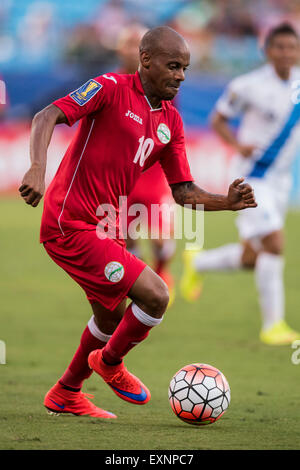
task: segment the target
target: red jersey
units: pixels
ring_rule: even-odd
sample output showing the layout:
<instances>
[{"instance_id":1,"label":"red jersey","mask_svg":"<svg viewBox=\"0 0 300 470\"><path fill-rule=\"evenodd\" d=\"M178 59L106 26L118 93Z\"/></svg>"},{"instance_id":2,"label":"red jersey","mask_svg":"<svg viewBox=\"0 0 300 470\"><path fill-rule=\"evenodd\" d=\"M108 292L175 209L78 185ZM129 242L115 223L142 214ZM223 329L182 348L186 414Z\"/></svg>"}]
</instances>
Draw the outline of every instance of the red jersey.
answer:
<instances>
[{"instance_id":1,"label":"red jersey","mask_svg":"<svg viewBox=\"0 0 300 470\"><path fill-rule=\"evenodd\" d=\"M186 155L183 126L179 113L169 101L162 101L161 108L157 109L152 108L144 92L138 72L133 75L105 74L89 81L77 90L53 103L63 111L70 126L80 119L77 131L45 195L41 229L41 242L56 238L78 230L95 230L100 218L97 214L97 209L104 204L111 204L118 214L119 206L119 197L129 195L142 172L152 166L156 161L160 162L169 184L187 181L193 181Z\"/></svg>"}]
</instances>

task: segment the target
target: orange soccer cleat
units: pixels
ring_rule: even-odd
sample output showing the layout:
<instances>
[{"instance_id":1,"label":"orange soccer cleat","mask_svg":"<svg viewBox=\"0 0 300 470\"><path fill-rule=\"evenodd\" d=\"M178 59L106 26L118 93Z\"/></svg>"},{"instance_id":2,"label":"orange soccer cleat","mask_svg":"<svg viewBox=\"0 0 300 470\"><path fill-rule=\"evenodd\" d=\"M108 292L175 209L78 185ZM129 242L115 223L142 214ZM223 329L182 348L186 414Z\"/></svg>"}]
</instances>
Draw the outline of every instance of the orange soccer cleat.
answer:
<instances>
[{"instance_id":1,"label":"orange soccer cleat","mask_svg":"<svg viewBox=\"0 0 300 470\"><path fill-rule=\"evenodd\" d=\"M86 415L93 417L111 419L118 417L114 414L109 412L95 406L88 398L93 398L93 395L87 394L80 391L76 392L65 389L58 381L47 393L44 400L44 405L47 409L49 414L59 415L57 414L69 413L80 416Z\"/></svg>"},{"instance_id":2,"label":"orange soccer cleat","mask_svg":"<svg viewBox=\"0 0 300 470\"><path fill-rule=\"evenodd\" d=\"M116 365L111 365L105 364L102 358L102 349L92 351L89 355L88 360L89 366L103 378L103 379L120 398L131 403L141 405L145 404L150 400L151 396L150 392L144 384L136 377L127 370L122 362Z\"/></svg>"}]
</instances>

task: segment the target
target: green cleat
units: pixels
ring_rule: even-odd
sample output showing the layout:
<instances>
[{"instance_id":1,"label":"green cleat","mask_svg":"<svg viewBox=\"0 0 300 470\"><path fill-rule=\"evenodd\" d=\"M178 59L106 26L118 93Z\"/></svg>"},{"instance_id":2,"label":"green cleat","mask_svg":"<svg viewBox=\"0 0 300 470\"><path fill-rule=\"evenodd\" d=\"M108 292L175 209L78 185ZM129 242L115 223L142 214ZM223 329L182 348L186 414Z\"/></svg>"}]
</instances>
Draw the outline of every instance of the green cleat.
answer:
<instances>
[{"instance_id":1,"label":"green cleat","mask_svg":"<svg viewBox=\"0 0 300 470\"><path fill-rule=\"evenodd\" d=\"M195 258L200 252L200 250L185 250L183 253L183 265L184 263L183 274L180 283L180 291L183 298L188 302L195 302L200 296L202 292L203 276L197 272L194 266L194 262Z\"/></svg>"},{"instance_id":2,"label":"green cleat","mask_svg":"<svg viewBox=\"0 0 300 470\"><path fill-rule=\"evenodd\" d=\"M276 323L270 328L266 330L262 330L260 333L260 340L264 343L270 345L288 345L292 343L296 340L300 338L300 333L292 329L283 320Z\"/></svg>"}]
</instances>

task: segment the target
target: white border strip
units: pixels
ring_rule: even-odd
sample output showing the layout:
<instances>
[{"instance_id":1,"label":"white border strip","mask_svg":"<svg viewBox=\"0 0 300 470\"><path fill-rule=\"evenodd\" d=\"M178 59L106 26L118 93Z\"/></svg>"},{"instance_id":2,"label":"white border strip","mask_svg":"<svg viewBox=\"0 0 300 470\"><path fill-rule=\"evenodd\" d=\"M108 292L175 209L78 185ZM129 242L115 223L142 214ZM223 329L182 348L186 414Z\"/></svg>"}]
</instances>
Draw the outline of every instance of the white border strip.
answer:
<instances>
[{"instance_id":1,"label":"white border strip","mask_svg":"<svg viewBox=\"0 0 300 470\"><path fill-rule=\"evenodd\" d=\"M0 105L5 105L6 103L6 85L4 81L2 80L0 80Z\"/></svg>"},{"instance_id":2,"label":"white border strip","mask_svg":"<svg viewBox=\"0 0 300 470\"><path fill-rule=\"evenodd\" d=\"M64 209L67 198L71 189L73 183L80 164L82 158L86 148L92 130L94 125L95 119L93 119L85 144L78 162L75 170L69 187L66 195L64 199L61 212L58 218L58 224L63 236L65 235L62 229L60 222Z\"/></svg>"}]
</instances>

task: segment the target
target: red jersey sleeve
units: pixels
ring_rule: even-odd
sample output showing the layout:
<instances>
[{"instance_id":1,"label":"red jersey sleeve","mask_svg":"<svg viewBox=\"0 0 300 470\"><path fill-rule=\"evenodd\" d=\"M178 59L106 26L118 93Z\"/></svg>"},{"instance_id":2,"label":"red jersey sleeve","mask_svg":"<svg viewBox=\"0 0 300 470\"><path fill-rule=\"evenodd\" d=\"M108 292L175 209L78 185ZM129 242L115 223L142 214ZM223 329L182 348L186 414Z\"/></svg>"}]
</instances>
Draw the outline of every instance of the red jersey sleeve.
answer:
<instances>
[{"instance_id":1,"label":"red jersey sleeve","mask_svg":"<svg viewBox=\"0 0 300 470\"><path fill-rule=\"evenodd\" d=\"M53 104L62 110L66 117L69 125L72 126L77 121L87 115L100 111L103 107L108 105L112 102L117 82L116 78L112 75L107 76L103 75L89 80L83 85L66 96L53 102Z\"/></svg>"},{"instance_id":2,"label":"red jersey sleeve","mask_svg":"<svg viewBox=\"0 0 300 470\"><path fill-rule=\"evenodd\" d=\"M177 112L170 142L164 149L160 158L160 163L168 181L169 185L172 184L188 181L194 181L193 177L192 177L186 153L185 140L182 120L179 114Z\"/></svg>"}]
</instances>

